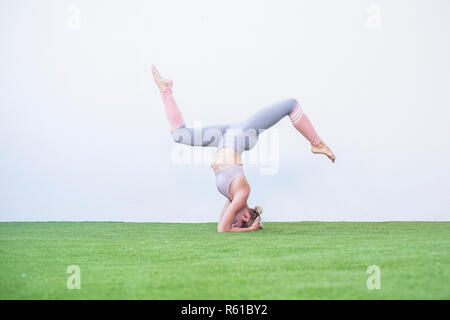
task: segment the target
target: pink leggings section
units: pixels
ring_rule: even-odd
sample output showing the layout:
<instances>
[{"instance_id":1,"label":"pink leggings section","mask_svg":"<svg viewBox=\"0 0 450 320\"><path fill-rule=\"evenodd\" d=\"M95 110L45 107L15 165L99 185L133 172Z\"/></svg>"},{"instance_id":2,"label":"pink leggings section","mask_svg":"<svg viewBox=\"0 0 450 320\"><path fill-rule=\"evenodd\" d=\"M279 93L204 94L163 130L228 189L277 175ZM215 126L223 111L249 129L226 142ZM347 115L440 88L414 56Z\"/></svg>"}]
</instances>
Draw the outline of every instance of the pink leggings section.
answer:
<instances>
[{"instance_id":1,"label":"pink leggings section","mask_svg":"<svg viewBox=\"0 0 450 320\"><path fill-rule=\"evenodd\" d=\"M314 128L311 122L307 116L303 111L298 103L295 108L289 115L291 121L294 127L310 142L312 146L317 146L321 141L321 140Z\"/></svg>"},{"instance_id":2,"label":"pink leggings section","mask_svg":"<svg viewBox=\"0 0 450 320\"><path fill-rule=\"evenodd\" d=\"M167 87L160 90L165 107L165 109L168 121L169 121L170 129L172 131L184 125L184 120L182 114L179 109L175 100L172 93L172 89L169 87Z\"/></svg>"}]
</instances>

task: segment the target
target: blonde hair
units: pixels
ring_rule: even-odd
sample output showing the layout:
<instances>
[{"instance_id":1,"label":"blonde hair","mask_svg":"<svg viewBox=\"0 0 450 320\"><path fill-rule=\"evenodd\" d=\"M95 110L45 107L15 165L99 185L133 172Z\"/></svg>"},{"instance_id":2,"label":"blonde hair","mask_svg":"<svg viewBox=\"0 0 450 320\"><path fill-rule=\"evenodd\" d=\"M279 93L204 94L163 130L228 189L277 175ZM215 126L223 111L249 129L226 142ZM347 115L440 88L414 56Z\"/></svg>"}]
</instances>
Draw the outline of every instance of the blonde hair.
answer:
<instances>
[{"instance_id":1,"label":"blonde hair","mask_svg":"<svg viewBox=\"0 0 450 320\"><path fill-rule=\"evenodd\" d=\"M254 208L249 208L250 216L250 220L247 222L243 222L241 227L244 228L250 227L258 217L259 219L263 211L263 208L259 206L255 206Z\"/></svg>"}]
</instances>

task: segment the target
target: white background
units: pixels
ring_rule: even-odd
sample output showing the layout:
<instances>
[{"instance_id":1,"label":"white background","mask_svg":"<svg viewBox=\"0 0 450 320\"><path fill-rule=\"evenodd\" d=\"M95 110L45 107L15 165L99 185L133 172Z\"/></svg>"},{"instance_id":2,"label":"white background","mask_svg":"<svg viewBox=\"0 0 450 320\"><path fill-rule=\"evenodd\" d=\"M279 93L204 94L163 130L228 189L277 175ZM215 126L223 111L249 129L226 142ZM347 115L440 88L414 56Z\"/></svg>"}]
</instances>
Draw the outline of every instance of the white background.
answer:
<instances>
[{"instance_id":1,"label":"white background","mask_svg":"<svg viewBox=\"0 0 450 320\"><path fill-rule=\"evenodd\" d=\"M335 165L324 157L310 154L308 142L284 119L274 129L280 133L279 168L275 175L261 175L257 164L245 168L252 188L249 205L263 205L266 221L328 220L333 221L450 220L450 125L450 0L398 1L327 0L301 1L30 1L0 0L0 7L0 221L88 220L196 222L217 221L224 199L216 190L214 177L208 164L177 165L170 159L173 147L161 98L151 79L150 65L155 63L163 75L174 80L174 94L188 124L198 121L207 124L237 121L266 105L287 97L297 97L322 138L337 155Z\"/></svg>"}]
</instances>

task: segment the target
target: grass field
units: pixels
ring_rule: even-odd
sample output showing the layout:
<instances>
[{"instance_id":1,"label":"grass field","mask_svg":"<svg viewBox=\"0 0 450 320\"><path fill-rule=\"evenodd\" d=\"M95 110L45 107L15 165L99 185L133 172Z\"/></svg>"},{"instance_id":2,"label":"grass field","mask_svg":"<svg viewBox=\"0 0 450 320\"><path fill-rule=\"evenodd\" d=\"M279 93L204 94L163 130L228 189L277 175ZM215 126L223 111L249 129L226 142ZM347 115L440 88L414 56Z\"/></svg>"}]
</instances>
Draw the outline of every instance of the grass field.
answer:
<instances>
[{"instance_id":1,"label":"grass field","mask_svg":"<svg viewBox=\"0 0 450 320\"><path fill-rule=\"evenodd\" d=\"M450 299L450 222L406 222L372 223L326 222L265 223L262 231L246 233L218 234L214 223L197 224L87 222L40 222L36 223L0 223L0 299L306 299ZM81 273L81 289L69 290L65 285L69 276L66 272L68 265L79 265ZM369 276L366 272L369 265L378 265L381 271L381 289L368 290L366 283Z\"/></svg>"}]
</instances>

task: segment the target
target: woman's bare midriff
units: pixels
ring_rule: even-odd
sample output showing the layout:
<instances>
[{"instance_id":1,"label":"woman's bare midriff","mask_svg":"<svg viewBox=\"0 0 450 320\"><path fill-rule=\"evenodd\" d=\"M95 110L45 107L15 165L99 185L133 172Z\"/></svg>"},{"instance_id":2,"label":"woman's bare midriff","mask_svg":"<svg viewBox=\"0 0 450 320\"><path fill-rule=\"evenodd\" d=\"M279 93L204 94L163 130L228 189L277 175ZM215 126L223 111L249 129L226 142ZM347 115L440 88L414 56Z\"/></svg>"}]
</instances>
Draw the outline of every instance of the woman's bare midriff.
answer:
<instances>
[{"instance_id":1,"label":"woman's bare midriff","mask_svg":"<svg viewBox=\"0 0 450 320\"><path fill-rule=\"evenodd\" d=\"M221 147L216 153L211 163L211 166L214 171L220 170L237 164L242 165L242 160L238 153L237 153L232 149L227 148L225 147Z\"/></svg>"}]
</instances>

